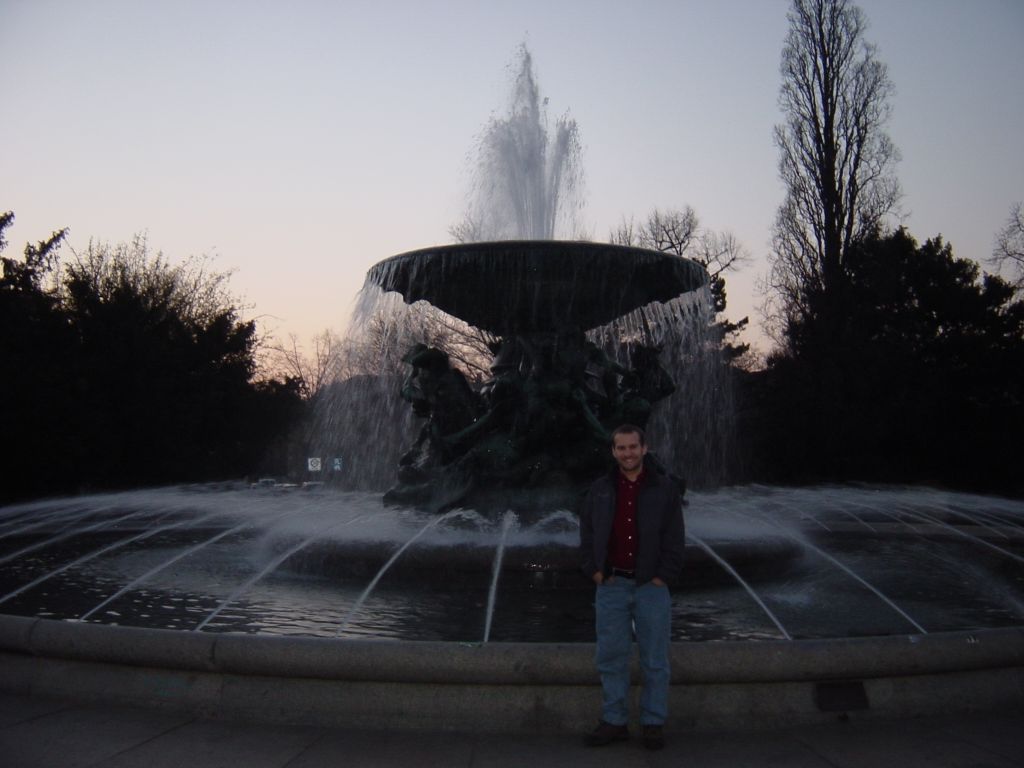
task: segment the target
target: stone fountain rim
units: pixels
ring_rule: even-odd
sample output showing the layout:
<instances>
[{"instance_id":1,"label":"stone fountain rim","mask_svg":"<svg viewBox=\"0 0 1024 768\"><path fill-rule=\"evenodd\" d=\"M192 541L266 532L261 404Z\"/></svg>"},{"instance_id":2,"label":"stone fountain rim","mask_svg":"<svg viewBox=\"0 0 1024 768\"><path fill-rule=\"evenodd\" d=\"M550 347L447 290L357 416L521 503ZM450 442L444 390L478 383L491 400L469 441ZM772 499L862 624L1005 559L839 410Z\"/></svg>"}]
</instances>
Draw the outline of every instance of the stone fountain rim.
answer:
<instances>
[{"instance_id":1,"label":"stone fountain rim","mask_svg":"<svg viewBox=\"0 0 1024 768\"><path fill-rule=\"evenodd\" d=\"M532 249L543 250L603 250L611 252L617 251L626 254L645 254L651 257L665 258L670 257L693 262L693 259L667 252L638 246L577 239L536 239L520 238L505 240L492 240L434 244L401 252L378 261L371 269L395 261L403 260L413 256L426 256L434 253L501 249L510 250Z\"/></svg>"},{"instance_id":2,"label":"stone fountain rim","mask_svg":"<svg viewBox=\"0 0 1024 768\"><path fill-rule=\"evenodd\" d=\"M592 643L475 643L317 638L202 632L129 627L0 614L0 653L92 663L211 673L379 682L595 685ZM723 683L764 683L915 676L1024 666L1024 626L910 635L802 640L764 640L713 642L674 642L671 647L673 684Z\"/></svg>"},{"instance_id":3,"label":"stone fountain rim","mask_svg":"<svg viewBox=\"0 0 1024 768\"><path fill-rule=\"evenodd\" d=\"M317 726L436 732L579 733L592 727L601 687L593 666L593 644L484 644L277 637L132 628L0 615L0 691L112 706L187 712L194 717ZM673 644L668 728L674 732L707 729L745 730L833 722L837 716L898 718L1024 706L1024 627L975 632L811 641L754 641Z\"/></svg>"}]
</instances>

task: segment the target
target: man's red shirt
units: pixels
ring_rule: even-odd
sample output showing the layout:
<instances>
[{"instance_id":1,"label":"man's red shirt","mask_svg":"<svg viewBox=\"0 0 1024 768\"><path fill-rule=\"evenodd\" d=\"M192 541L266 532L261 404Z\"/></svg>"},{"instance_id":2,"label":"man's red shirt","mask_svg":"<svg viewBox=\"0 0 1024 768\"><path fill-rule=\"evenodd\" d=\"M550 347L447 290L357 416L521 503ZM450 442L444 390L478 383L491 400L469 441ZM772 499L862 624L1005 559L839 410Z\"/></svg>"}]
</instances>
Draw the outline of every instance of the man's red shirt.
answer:
<instances>
[{"instance_id":1,"label":"man's red shirt","mask_svg":"<svg viewBox=\"0 0 1024 768\"><path fill-rule=\"evenodd\" d=\"M620 471L617 476L616 501L616 510L609 542L607 561L608 567L631 571L635 570L637 545L636 539L637 533L636 517L639 490L645 478L645 474L642 470L635 481L631 481Z\"/></svg>"}]
</instances>

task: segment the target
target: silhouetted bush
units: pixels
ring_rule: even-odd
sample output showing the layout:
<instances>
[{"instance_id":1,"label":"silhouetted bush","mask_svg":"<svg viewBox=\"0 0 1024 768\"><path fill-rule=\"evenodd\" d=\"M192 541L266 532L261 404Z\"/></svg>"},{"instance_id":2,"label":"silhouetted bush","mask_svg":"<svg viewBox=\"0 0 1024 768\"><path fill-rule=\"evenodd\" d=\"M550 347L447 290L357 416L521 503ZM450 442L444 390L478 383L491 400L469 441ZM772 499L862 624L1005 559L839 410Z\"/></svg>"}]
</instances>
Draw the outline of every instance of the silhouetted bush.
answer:
<instances>
[{"instance_id":1,"label":"silhouetted bush","mask_svg":"<svg viewBox=\"0 0 1024 768\"><path fill-rule=\"evenodd\" d=\"M285 465L266 467L303 407L295 382L253 382L257 343L255 323L241 319L239 306L226 290L227 275L208 271L199 259L172 266L159 254L151 255L143 238L114 247L91 243L87 251L61 270L54 255L64 233L59 231L48 241L26 248L24 261L4 258L0 290L0 320L4 328L0 350L7 371L0 386L7 456L2 494L6 499L92 488L106 488L238 477L263 468L284 472ZM14 218L9 213L0 219L0 235Z\"/></svg>"}]
</instances>

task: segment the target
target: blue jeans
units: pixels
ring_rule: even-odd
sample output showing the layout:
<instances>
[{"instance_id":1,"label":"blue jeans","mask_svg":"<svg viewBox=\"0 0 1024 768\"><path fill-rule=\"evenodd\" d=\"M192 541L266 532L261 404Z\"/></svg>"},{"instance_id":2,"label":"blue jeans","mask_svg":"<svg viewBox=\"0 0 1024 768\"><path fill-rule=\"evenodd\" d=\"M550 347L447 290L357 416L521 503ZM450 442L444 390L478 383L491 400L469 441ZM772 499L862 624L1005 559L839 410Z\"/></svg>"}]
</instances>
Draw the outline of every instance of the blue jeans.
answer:
<instances>
[{"instance_id":1,"label":"blue jeans","mask_svg":"<svg viewBox=\"0 0 1024 768\"><path fill-rule=\"evenodd\" d=\"M662 725L666 718L670 676L669 659L671 604L669 589L649 582L638 587L634 580L616 576L597 587L595 603L597 644L596 663L603 689L602 720L615 725L625 725L629 720L628 697L630 682L629 666L634 627L638 646L642 681L640 721L642 725Z\"/></svg>"}]
</instances>

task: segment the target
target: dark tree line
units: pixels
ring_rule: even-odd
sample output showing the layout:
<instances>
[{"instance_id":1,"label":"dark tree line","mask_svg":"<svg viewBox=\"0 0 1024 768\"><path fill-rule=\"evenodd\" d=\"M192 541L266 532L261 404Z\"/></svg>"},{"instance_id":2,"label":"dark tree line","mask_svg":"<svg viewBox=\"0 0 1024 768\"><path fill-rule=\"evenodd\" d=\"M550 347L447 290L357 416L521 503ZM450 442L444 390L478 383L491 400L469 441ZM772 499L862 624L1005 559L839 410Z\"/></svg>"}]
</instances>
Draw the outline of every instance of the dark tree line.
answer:
<instances>
[{"instance_id":1,"label":"dark tree line","mask_svg":"<svg viewBox=\"0 0 1024 768\"><path fill-rule=\"evenodd\" d=\"M287 430L302 408L297 381L254 381L257 340L255 323L241 319L238 305L226 291L226 275L208 272L200 261L175 266L150 253L144 239L113 247L97 243L62 267L56 254L67 232L59 231L43 242L26 246L23 259L3 257L0 285L0 348L5 370L0 385L5 451L3 497L7 499L80 490L239 477L275 460ZM0 247L3 233L14 219L9 212L0 217Z\"/></svg>"},{"instance_id":2,"label":"dark tree line","mask_svg":"<svg viewBox=\"0 0 1024 768\"><path fill-rule=\"evenodd\" d=\"M849 249L846 277L840 290L808 294L809 312L788 328L788 346L771 357L765 370L745 377L741 421L751 473L760 479L779 482L870 480L896 482L921 482L1009 493L1021 491L1018 444L1024 423L1024 301L1014 299L1013 286L997 276L981 275L976 262L955 257L951 247L938 238L919 244L903 230L867 236ZM820 310L824 301L830 302L827 315Z\"/></svg>"}]
</instances>

